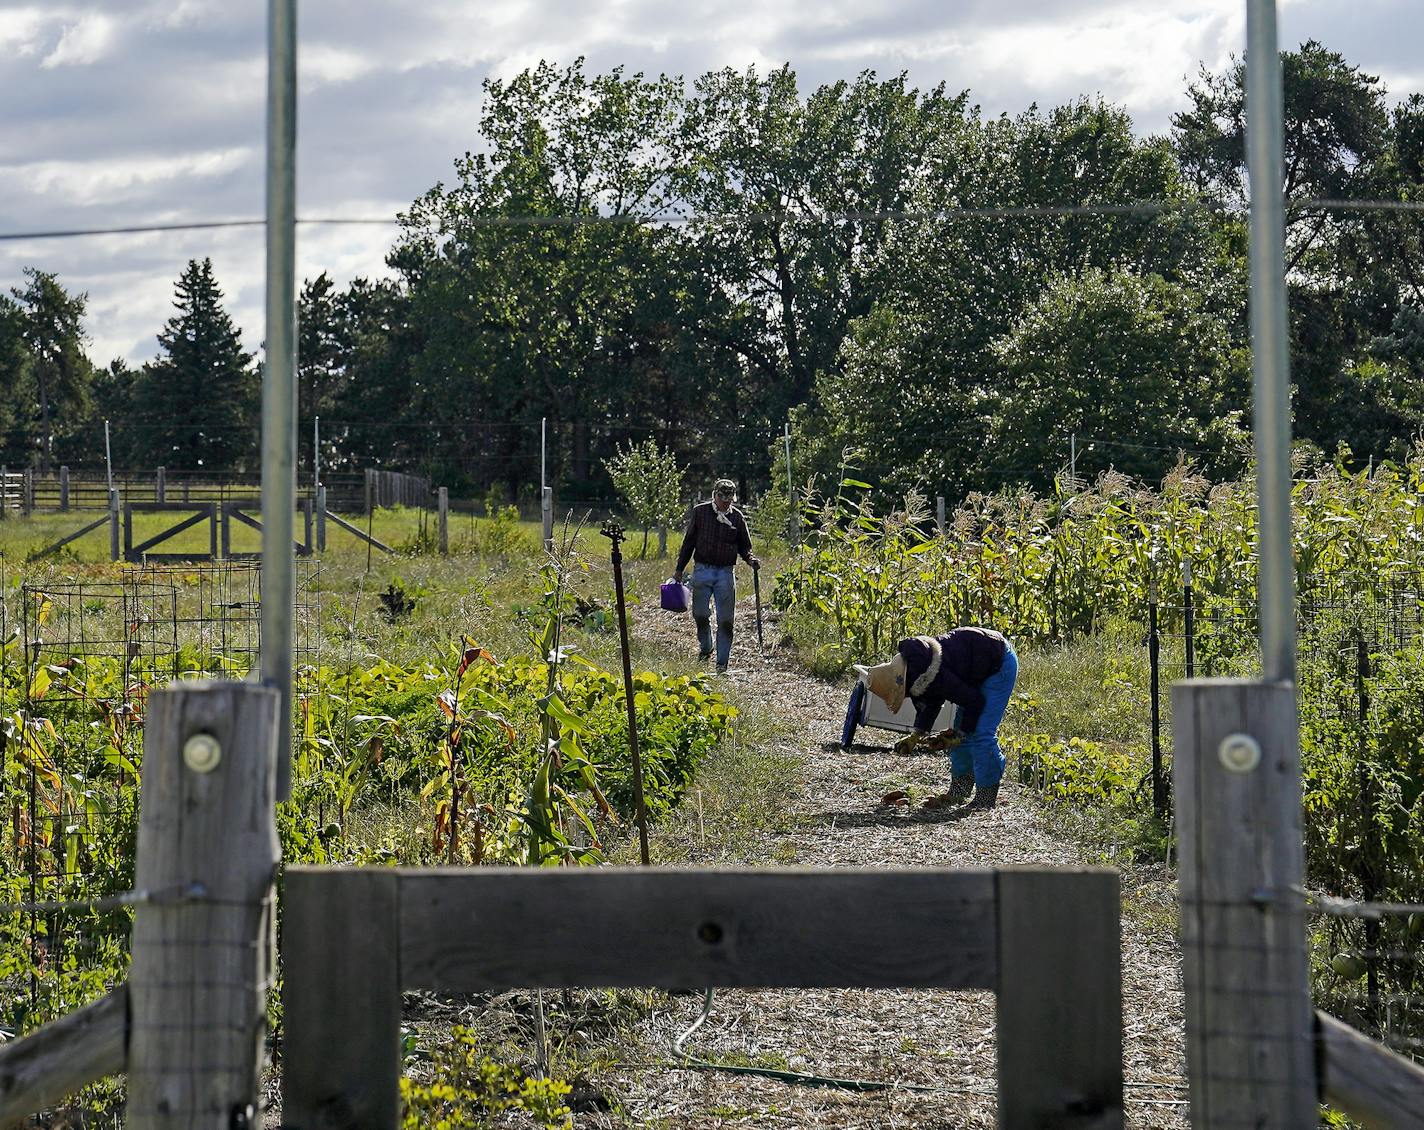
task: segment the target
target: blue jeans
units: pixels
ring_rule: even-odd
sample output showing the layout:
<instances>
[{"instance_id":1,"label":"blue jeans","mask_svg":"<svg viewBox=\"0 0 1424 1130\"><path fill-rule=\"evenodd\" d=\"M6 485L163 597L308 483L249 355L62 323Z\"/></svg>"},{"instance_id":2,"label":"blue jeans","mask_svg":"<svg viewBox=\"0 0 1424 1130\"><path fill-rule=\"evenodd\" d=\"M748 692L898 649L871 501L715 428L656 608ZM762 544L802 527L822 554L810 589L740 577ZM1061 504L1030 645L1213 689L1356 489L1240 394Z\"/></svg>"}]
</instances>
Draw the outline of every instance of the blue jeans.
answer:
<instances>
[{"instance_id":1,"label":"blue jeans","mask_svg":"<svg viewBox=\"0 0 1424 1130\"><path fill-rule=\"evenodd\" d=\"M716 637L716 663L722 667L728 663L732 641L735 606L734 566L713 566L699 563L695 565L691 579L692 595L692 610L697 629L700 657L706 657L712 653L713 647L710 621L711 605L715 598L718 623Z\"/></svg>"},{"instance_id":2,"label":"blue jeans","mask_svg":"<svg viewBox=\"0 0 1424 1130\"><path fill-rule=\"evenodd\" d=\"M985 699L985 705L974 730L962 743L951 751L951 771L953 776L961 777L972 772L976 787L991 787L997 785L1003 776L1006 760L1000 748L997 733L1015 685L1018 667L1016 655L1011 646L1006 652L1000 670L988 678L980 687ZM963 711L961 706L956 714L956 728Z\"/></svg>"}]
</instances>

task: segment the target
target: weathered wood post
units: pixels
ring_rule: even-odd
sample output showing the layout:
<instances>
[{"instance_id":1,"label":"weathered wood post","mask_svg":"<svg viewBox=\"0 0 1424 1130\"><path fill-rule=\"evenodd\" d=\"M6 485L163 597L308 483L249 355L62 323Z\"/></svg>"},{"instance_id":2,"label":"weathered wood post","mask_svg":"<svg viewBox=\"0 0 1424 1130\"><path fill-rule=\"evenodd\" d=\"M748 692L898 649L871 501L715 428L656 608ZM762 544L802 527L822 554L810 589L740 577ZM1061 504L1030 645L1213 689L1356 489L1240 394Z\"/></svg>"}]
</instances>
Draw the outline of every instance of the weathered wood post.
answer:
<instances>
[{"instance_id":1,"label":"weathered wood post","mask_svg":"<svg viewBox=\"0 0 1424 1130\"><path fill-rule=\"evenodd\" d=\"M398 1084L401 1066L399 1033L401 1006L399 871L390 868L286 871L284 886L283 961L284 974L283 1125L294 1130L394 1130L400 1119Z\"/></svg>"},{"instance_id":2,"label":"weathered wood post","mask_svg":"<svg viewBox=\"0 0 1424 1130\"><path fill-rule=\"evenodd\" d=\"M1008 1130L1079 1126L1107 1130L1124 1126L1122 1049L1123 1039L1119 876L1112 871L1016 868L997 871L998 976L996 1014L999 1093L998 1124Z\"/></svg>"},{"instance_id":3,"label":"weathered wood post","mask_svg":"<svg viewBox=\"0 0 1424 1130\"><path fill-rule=\"evenodd\" d=\"M936 503L936 531L938 537L943 538L946 531L946 501L944 496L937 496Z\"/></svg>"},{"instance_id":4,"label":"weathered wood post","mask_svg":"<svg viewBox=\"0 0 1424 1130\"><path fill-rule=\"evenodd\" d=\"M116 488L110 488L109 496L110 557L113 562L120 560L120 515L119 492Z\"/></svg>"},{"instance_id":5,"label":"weathered wood post","mask_svg":"<svg viewBox=\"0 0 1424 1130\"><path fill-rule=\"evenodd\" d=\"M326 527L327 489L324 485L317 488L315 517L316 527L316 545L318 552L326 552Z\"/></svg>"},{"instance_id":6,"label":"weathered wood post","mask_svg":"<svg viewBox=\"0 0 1424 1130\"><path fill-rule=\"evenodd\" d=\"M28 518L32 515L34 509L35 471L31 468L24 471L22 479L22 503L24 516Z\"/></svg>"},{"instance_id":7,"label":"weathered wood post","mask_svg":"<svg viewBox=\"0 0 1424 1130\"><path fill-rule=\"evenodd\" d=\"M69 469L67 465L61 465L59 472L59 486L60 498L59 503L61 512L69 512L69 492L70 488L69 475Z\"/></svg>"},{"instance_id":8,"label":"weathered wood post","mask_svg":"<svg viewBox=\"0 0 1424 1130\"><path fill-rule=\"evenodd\" d=\"M1179 847L1179 880L1192 1124L1199 1128L1247 1125L1284 1130L1317 1123L1316 1063L1304 917L1302 813L1295 687L1292 683L1199 678L1172 687L1175 744L1173 765Z\"/></svg>"},{"instance_id":9,"label":"weathered wood post","mask_svg":"<svg viewBox=\"0 0 1424 1130\"><path fill-rule=\"evenodd\" d=\"M9 483L8 468L0 465L0 520L8 519L9 495Z\"/></svg>"},{"instance_id":10,"label":"weathered wood post","mask_svg":"<svg viewBox=\"0 0 1424 1130\"><path fill-rule=\"evenodd\" d=\"M156 468L155 491L155 502L162 504L166 502L166 467L161 465Z\"/></svg>"},{"instance_id":11,"label":"weathered wood post","mask_svg":"<svg viewBox=\"0 0 1424 1130\"><path fill-rule=\"evenodd\" d=\"M280 851L274 820L276 757L281 697L276 689L251 682L206 682L165 688L150 695L145 734L145 758L134 885L148 897L136 907L129 980L130 1026L127 1124L131 1130L255 1126L260 1069L267 1026L267 994L273 974L274 928L273 878Z\"/></svg>"},{"instance_id":12,"label":"weathered wood post","mask_svg":"<svg viewBox=\"0 0 1424 1130\"><path fill-rule=\"evenodd\" d=\"M304 532L301 556L311 556L313 551L314 506L312 497L306 497L301 500L301 509L303 517Z\"/></svg>"},{"instance_id":13,"label":"weathered wood post","mask_svg":"<svg viewBox=\"0 0 1424 1130\"><path fill-rule=\"evenodd\" d=\"M449 501L447 487L438 488L437 497L439 550L442 555L448 555L449 551L448 521Z\"/></svg>"}]
</instances>

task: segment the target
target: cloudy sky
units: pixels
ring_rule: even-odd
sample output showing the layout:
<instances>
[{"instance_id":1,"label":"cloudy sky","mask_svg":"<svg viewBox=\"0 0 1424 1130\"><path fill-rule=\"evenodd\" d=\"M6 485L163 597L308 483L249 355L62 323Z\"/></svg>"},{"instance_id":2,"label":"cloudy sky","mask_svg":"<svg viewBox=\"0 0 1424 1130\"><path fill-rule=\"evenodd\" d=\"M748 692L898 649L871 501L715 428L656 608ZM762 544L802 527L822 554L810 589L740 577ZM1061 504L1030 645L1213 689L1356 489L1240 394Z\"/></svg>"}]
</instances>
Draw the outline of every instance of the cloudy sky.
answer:
<instances>
[{"instance_id":1,"label":"cloudy sky","mask_svg":"<svg viewBox=\"0 0 1424 1130\"><path fill-rule=\"evenodd\" d=\"M1245 46L1243 0L662 0L300 0L299 214L309 217L389 217L449 172L452 159L474 145L481 79L508 75L543 58L565 63L586 55L590 73L612 67L693 76L714 68L793 64L805 88L862 71L908 72L915 84L965 89L990 115L1097 93L1127 109L1143 133L1165 131L1200 63L1217 70ZM0 0L0 233L260 217L262 209L266 0ZM262 331L262 235L257 229L0 243L0 287L18 285L25 265L55 271L68 289L88 292L93 358L143 361L157 348L154 336L171 311L172 283L190 258L211 256L232 312L255 349ZM1424 89L1424 5L1418 0L1281 0L1281 45L1290 48L1312 37L1384 80L1393 98ZM306 278L327 270L339 280L380 273L392 230L379 227L305 227L300 231L299 273Z\"/></svg>"}]
</instances>

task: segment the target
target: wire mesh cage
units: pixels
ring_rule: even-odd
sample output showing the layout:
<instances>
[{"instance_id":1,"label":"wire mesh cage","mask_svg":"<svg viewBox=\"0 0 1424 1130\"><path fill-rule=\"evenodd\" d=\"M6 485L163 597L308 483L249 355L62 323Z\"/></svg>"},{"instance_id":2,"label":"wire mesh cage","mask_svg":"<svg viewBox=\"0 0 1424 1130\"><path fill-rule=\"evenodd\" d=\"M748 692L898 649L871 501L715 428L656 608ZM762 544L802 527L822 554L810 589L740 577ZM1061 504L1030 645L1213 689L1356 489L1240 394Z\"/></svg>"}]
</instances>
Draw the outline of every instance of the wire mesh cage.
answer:
<instances>
[{"instance_id":1,"label":"wire mesh cage","mask_svg":"<svg viewBox=\"0 0 1424 1130\"><path fill-rule=\"evenodd\" d=\"M142 756L142 731L149 692L174 680L243 678L256 669L260 638L260 565L247 560L175 566L149 566L110 576L21 585L4 613L15 629L5 633L0 668L0 808L5 820L0 849L0 1029L25 1030L82 1003L121 974L127 959L130 910L113 896L132 887ZM311 560L300 565L293 645L299 660L313 649L320 617L319 564Z\"/></svg>"}]
</instances>

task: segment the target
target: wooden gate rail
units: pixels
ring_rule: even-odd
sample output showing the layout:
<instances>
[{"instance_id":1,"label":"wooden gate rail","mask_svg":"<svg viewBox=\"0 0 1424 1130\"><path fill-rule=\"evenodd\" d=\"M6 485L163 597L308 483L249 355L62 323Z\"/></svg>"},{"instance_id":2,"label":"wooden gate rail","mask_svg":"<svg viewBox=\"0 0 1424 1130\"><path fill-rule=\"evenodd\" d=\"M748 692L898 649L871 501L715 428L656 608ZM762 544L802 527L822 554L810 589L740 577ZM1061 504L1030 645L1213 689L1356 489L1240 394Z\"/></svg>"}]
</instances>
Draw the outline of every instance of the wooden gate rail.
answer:
<instances>
[{"instance_id":1,"label":"wooden gate rail","mask_svg":"<svg viewBox=\"0 0 1424 1130\"><path fill-rule=\"evenodd\" d=\"M260 552L242 552L234 553L231 549L231 522L236 521L260 533L264 530L260 520L246 512L250 510L260 510L260 498L254 497L223 502L221 506L221 557L225 559L257 559L261 557ZM311 556L313 551L313 501L309 498L298 499L296 511L303 516L304 540L294 540L293 545L297 556Z\"/></svg>"},{"instance_id":2,"label":"wooden gate rail","mask_svg":"<svg viewBox=\"0 0 1424 1130\"><path fill-rule=\"evenodd\" d=\"M398 1125L400 991L466 992L524 987L807 987L992 989L998 996L999 1121L1003 1127L1122 1126L1122 1038L1118 874L1109 870L1006 869L997 871L769 870L752 871L463 869L331 869L294 866L286 870L284 918L284 1126L290 1130L389 1129Z\"/></svg>"},{"instance_id":3,"label":"wooden gate rail","mask_svg":"<svg viewBox=\"0 0 1424 1130\"><path fill-rule=\"evenodd\" d=\"M217 556L217 509L215 503L153 503L125 502L123 509L124 560L130 562L148 561L181 563L207 560ZM199 553L152 553L151 548L204 521L209 525L209 551L206 555ZM133 516L134 512L147 513L186 513L188 516L136 545L134 541Z\"/></svg>"}]
</instances>

